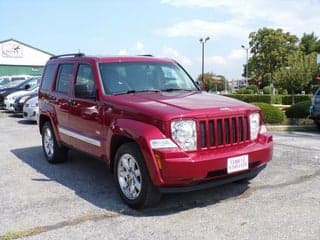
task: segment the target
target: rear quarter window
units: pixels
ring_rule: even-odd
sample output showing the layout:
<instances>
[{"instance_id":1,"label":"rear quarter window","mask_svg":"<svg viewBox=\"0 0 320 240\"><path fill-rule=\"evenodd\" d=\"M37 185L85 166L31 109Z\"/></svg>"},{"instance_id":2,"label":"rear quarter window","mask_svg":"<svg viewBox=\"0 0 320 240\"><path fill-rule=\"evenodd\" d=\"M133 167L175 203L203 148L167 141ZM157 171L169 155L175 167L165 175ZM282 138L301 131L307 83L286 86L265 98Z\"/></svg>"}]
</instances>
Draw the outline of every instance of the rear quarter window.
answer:
<instances>
[{"instance_id":1,"label":"rear quarter window","mask_svg":"<svg viewBox=\"0 0 320 240\"><path fill-rule=\"evenodd\" d=\"M54 79L53 77L53 73L54 75L56 65L54 64L48 64L45 69L44 74L42 79L41 88L41 89L46 90L50 90L51 88L52 80Z\"/></svg>"}]
</instances>

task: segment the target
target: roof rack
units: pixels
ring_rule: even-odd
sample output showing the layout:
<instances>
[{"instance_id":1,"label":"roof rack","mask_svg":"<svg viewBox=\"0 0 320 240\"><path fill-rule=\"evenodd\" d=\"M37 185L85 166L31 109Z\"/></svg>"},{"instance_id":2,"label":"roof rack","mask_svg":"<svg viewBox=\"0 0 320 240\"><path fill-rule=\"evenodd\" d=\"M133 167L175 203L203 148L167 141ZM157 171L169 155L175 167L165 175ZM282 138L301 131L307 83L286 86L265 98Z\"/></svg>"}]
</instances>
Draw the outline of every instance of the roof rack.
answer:
<instances>
[{"instance_id":1,"label":"roof rack","mask_svg":"<svg viewBox=\"0 0 320 240\"><path fill-rule=\"evenodd\" d=\"M139 56L151 57L155 57L151 54L138 54L140 55L136 55Z\"/></svg>"},{"instance_id":2,"label":"roof rack","mask_svg":"<svg viewBox=\"0 0 320 240\"><path fill-rule=\"evenodd\" d=\"M86 55L83 53L71 53L69 54L56 55L51 57L50 58L50 59L54 59L62 57L67 57L71 56L76 57L82 57Z\"/></svg>"}]
</instances>

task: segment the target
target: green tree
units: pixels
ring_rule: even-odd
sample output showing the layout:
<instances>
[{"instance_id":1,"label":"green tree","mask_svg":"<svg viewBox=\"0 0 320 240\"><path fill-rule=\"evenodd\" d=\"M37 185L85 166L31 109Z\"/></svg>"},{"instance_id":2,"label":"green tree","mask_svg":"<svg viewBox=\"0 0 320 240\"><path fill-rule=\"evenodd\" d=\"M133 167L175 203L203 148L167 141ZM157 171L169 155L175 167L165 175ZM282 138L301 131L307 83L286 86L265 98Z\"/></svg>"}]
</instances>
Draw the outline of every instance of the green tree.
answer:
<instances>
[{"instance_id":1,"label":"green tree","mask_svg":"<svg viewBox=\"0 0 320 240\"><path fill-rule=\"evenodd\" d=\"M250 73L253 72L256 77L262 77L262 87L266 86L273 82L274 74L277 70L283 66L287 66L288 59L288 55L296 51L298 39L295 35L291 35L289 32L285 32L281 29L262 28L255 32L250 33L249 38L250 51L252 55L249 61L249 65Z\"/></svg>"},{"instance_id":2,"label":"green tree","mask_svg":"<svg viewBox=\"0 0 320 240\"><path fill-rule=\"evenodd\" d=\"M319 53L320 53L320 40L315 36L313 32L310 34L308 34L304 33L301 39L299 46L302 51L307 55L314 52Z\"/></svg>"},{"instance_id":3,"label":"green tree","mask_svg":"<svg viewBox=\"0 0 320 240\"><path fill-rule=\"evenodd\" d=\"M215 75L214 73L210 72L206 73L204 73L204 80L203 85L204 83L204 89L207 91L221 91L225 90L225 86L229 87L228 86L226 78L222 75ZM201 74L197 77L197 81L201 81L202 79L202 74Z\"/></svg>"},{"instance_id":4,"label":"green tree","mask_svg":"<svg viewBox=\"0 0 320 240\"><path fill-rule=\"evenodd\" d=\"M298 91L304 90L304 89L315 77L318 71L318 67L316 61L316 53L312 53L306 56L302 51L296 51L288 56L288 65L284 67L279 68L275 73L275 83L277 86L287 90L292 96L292 104L294 104L294 94Z\"/></svg>"}]
</instances>

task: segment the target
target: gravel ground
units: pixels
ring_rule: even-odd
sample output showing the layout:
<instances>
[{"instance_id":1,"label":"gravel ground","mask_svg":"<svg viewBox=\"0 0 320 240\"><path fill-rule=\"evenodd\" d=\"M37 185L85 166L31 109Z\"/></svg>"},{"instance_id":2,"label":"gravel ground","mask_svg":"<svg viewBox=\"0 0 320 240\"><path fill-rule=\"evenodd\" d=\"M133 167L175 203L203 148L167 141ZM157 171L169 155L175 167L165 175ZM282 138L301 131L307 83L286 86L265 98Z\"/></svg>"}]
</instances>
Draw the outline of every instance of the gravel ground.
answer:
<instances>
[{"instance_id":1,"label":"gravel ground","mask_svg":"<svg viewBox=\"0 0 320 240\"><path fill-rule=\"evenodd\" d=\"M51 165L46 162L42 152L40 135L35 124L6 113L0 113L0 144L1 148L0 163L0 240L11 239L114 239L254 239L320 239L320 132L274 132L274 158L263 172L249 184L235 183L212 189L190 193L166 195L157 207L141 211L132 210L122 203L115 190L111 174L105 164L75 151L69 151L69 161L63 164Z\"/></svg>"}]
</instances>

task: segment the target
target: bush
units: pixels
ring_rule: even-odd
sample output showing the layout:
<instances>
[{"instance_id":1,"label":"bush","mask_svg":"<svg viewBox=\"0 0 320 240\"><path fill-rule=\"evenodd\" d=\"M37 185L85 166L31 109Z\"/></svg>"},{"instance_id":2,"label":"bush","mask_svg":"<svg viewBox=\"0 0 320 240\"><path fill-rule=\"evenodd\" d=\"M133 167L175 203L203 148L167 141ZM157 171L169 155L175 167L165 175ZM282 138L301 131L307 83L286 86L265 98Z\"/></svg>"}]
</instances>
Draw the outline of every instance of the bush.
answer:
<instances>
[{"instance_id":1,"label":"bush","mask_svg":"<svg viewBox=\"0 0 320 240\"><path fill-rule=\"evenodd\" d=\"M263 87L263 94L271 94L271 90L270 86L267 86Z\"/></svg>"},{"instance_id":2,"label":"bush","mask_svg":"<svg viewBox=\"0 0 320 240\"><path fill-rule=\"evenodd\" d=\"M253 90L244 88L241 88L237 90L236 93L239 94L252 94L255 92Z\"/></svg>"},{"instance_id":3,"label":"bush","mask_svg":"<svg viewBox=\"0 0 320 240\"><path fill-rule=\"evenodd\" d=\"M279 109L278 108L266 103L260 102L258 102L252 103L257 106L261 109L263 117L265 123L274 124L278 124L282 123L285 119L285 114Z\"/></svg>"},{"instance_id":4,"label":"bush","mask_svg":"<svg viewBox=\"0 0 320 240\"><path fill-rule=\"evenodd\" d=\"M285 113L288 118L307 118L309 115L309 110L311 105L311 101L309 100L301 102L293 105L287 109Z\"/></svg>"},{"instance_id":5,"label":"bush","mask_svg":"<svg viewBox=\"0 0 320 240\"><path fill-rule=\"evenodd\" d=\"M224 96L233 98L246 102L250 103L255 102L262 102L271 104L281 104L281 95L263 95L245 94L228 94Z\"/></svg>"},{"instance_id":6,"label":"bush","mask_svg":"<svg viewBox=\"0 0 320 240\"><path fill-rule=\"evenodd\" d=\"M246 89L248 90L252 90L254 94L255 93L259 93L257 92L259 91L257 86L255 85L249 85L249 87L248 85Z\"/></svg>"},{"instance_id":7,"label":"bush","mask_svg":"<svg viewBox=\"0 0 320 240\"><path fill-rule=\"evenodd\" d=\"M302 102L307 101L311 101L312 97L312 95L294 95L294 103ZM282 104L287 105L291 105L292 103L292 96L290 95L283 95L282 98Z\"/></svg>"}]
</instances>

